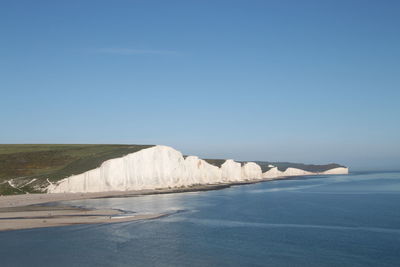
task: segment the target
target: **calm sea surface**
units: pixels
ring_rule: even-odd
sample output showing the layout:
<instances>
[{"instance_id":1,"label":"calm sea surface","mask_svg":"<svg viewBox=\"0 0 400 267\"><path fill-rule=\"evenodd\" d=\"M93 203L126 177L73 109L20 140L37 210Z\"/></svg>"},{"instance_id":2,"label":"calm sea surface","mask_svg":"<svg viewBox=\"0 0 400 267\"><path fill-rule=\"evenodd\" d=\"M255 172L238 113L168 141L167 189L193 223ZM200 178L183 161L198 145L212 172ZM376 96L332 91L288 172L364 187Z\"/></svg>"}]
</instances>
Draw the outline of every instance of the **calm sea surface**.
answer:
<instances>
[{"instance_id":1,"label":"calm sea surface","mask_svg":"<svg viewBox=\"0 0 400 267\"><path fill-rule=\"evenodd\" d=\"M170 216L154 220L113 224L73 226L4 232L0 232L0 266L192 266L400 266L400 173L387 173L358 173L346 176L313 177L269 182L234 187L218 191L79 201L67 202L74 205L90 207L117 208L142 213L171 212Z\"/></svg>"}]
</instances>

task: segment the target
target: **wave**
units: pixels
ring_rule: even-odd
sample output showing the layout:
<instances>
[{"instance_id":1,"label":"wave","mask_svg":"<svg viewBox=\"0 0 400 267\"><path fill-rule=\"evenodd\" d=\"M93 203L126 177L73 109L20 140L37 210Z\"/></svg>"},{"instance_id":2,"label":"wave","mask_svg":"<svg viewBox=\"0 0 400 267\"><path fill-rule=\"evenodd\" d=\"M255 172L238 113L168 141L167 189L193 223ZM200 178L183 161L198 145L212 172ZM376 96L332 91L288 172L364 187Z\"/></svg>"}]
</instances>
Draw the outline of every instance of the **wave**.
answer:
<instances>
[{"instance_id":1,"label":"wave","mask_svg":"<svg viewBox=\"0 0 400 267\"><path fill-rule=\"evenodd\" d=\"M334 230L347 231L363 231L380 233L395 234L400 234L400 229L393 228L389 228L356 226L344 226L326 225L304 224L296 224L274 223L267 223L247 222L239 221L223 220L205 219L183 218L174 218L171 222L183 221L212 227L246 227L269 228L291 228L314 229Z\"/></svg>"},{"instance_id":2,"label":"wave","mask_svg":"<svg viewBox=\"0 0 400 267\"><path fill-rule=\"evenodd\" d=\"M271 188L265 189L255 189L247 192L252 193L258 193L273 192L288 191L292 191L306 189L320 186L327 185L325 184L315 184L311 185L296 186L288 187Z\"/></svg>"}]
</instances>

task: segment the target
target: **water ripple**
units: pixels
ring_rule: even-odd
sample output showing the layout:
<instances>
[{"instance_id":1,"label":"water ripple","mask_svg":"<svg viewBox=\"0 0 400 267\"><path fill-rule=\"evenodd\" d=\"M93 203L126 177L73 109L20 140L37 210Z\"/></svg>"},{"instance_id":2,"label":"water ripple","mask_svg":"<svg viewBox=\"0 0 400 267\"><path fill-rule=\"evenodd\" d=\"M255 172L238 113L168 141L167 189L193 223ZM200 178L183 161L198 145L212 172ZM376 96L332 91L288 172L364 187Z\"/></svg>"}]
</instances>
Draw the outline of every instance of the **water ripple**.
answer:
<instances>
[{"instance_id":1,"label":"water ripple","mask_svg":"<svg viewBox=\"0 0 400 267\"><path fill-rule=\"evenodd\" d=\"M185 218L181 220L183 221L212 227L246 227L269 228L296 228L315 229L319 229L349 231L364 231L381 233L396 234L400 234L400 229L392 228L370 227L365 227L343 226L325 225L303 224L267 223L247 222L239 221L223 220L205 219L201 219ZM173 221L177 221L176 219Z\"/></svg>"}]
</instances>

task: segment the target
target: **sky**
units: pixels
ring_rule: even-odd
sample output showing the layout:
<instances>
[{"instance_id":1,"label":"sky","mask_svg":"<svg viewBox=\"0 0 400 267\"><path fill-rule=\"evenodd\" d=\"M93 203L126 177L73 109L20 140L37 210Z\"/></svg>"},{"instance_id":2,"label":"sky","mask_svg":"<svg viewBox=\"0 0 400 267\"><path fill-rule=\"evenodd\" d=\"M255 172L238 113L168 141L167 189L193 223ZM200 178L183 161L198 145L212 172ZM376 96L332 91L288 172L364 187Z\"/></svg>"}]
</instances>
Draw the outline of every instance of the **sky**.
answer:
<instances>
[{"instance_id":1,"label":"sky","mask_svg":"<svg viewBox=\"0 0 400 267\"><path fill-rule=\"evenodd\" d=\"M0 143L85 143L162 144L172 146L186 154L210 158L233 158L239 160L258 160L321 163L335 162L347 165L353 170L400 170L400 1L380 0L275 0L152 1L96 0L40 1L0 0Z\"/></svg>"}]
</instances>

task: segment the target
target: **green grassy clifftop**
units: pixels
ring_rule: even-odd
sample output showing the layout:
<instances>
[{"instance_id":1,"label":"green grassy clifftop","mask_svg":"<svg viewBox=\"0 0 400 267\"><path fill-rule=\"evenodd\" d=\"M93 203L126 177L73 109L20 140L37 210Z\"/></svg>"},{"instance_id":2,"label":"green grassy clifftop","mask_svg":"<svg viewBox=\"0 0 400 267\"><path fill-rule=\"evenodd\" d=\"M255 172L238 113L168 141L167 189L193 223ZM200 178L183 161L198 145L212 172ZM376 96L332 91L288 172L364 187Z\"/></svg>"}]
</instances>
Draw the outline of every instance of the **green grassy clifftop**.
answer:
<instances>
[{"instance_id":1,"label":"green grassy clifftop","mask_svg":"<svg viewBox=\"0 0 400 267\"><path fill-rule=\"evenodd\" d=\"M101 163L109 159L121 157L130 153L136 152L142 149L151 147L153 145L79 145L81 144L61 145L56 144L52 145L42 144L34 145L18 145L0 145L0 195L11 194L20 194L26 192L39 192L40 189L48 185L47 178L51 181L56 181L72 175L81 173L99 167Z\"/></svg>"}]
</instances>

